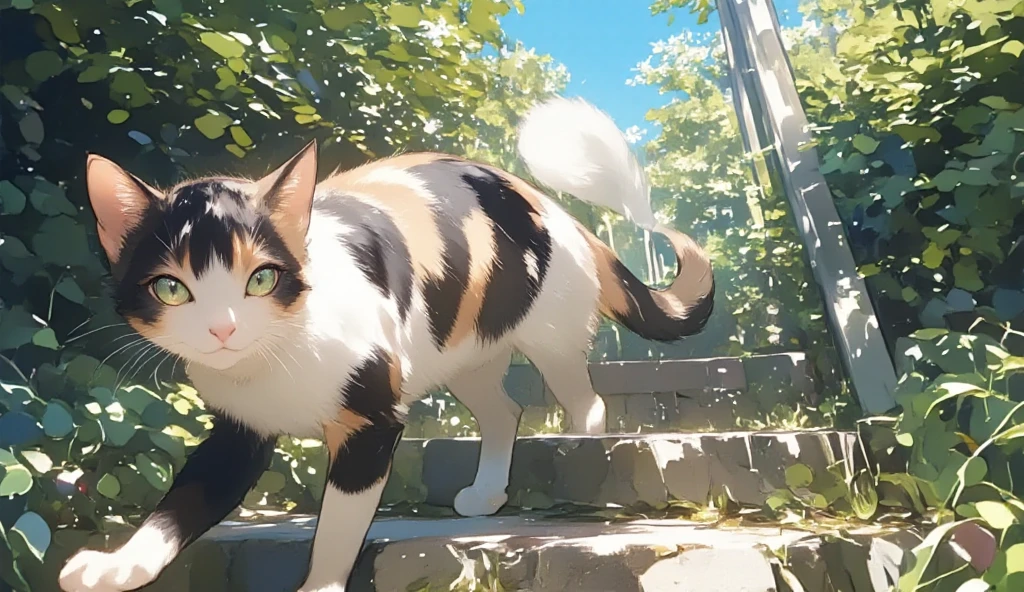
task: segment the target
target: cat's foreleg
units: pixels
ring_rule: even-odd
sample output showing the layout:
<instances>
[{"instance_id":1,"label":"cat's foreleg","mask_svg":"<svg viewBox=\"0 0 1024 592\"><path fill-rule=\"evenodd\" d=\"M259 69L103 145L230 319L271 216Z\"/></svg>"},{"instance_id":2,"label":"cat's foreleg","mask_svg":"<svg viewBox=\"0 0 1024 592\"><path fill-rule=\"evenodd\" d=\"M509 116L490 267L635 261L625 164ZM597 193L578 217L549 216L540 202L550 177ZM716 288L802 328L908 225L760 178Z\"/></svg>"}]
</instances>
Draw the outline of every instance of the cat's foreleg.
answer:
<instances>
[{"instance_id":1,"label":"cat's foreleg","mask_svg":"<svg viewBox=\"0 0 1024 592\"><path fill-rule=\"evenodd\" d=\"M381 498L390 471L393 454L404 428L398 409L400 388L397 366L391 363L388 356L382 353L371 357L352 377L344 390L343 405L336 419L323 427L330 460L321 510L313 543L309 572L299 592L344 592Z\"/></svg>"},{"instance_id":2,"label":"cat's foreleg","mask_svg":"<svg viewBox=\"0 0 1024 592\"><path fill-rule=\"evenodd\" d=\"M275 438L257 433L231 420L219 418L208 437L192 452L167 493L150 516L124 545L111 552L81 550L66 563L59 576L59 584L65 592L117 592L135 589L153 581L178 553L235 509L269 464L273 453Z\"/></svg>"}]
</instances>

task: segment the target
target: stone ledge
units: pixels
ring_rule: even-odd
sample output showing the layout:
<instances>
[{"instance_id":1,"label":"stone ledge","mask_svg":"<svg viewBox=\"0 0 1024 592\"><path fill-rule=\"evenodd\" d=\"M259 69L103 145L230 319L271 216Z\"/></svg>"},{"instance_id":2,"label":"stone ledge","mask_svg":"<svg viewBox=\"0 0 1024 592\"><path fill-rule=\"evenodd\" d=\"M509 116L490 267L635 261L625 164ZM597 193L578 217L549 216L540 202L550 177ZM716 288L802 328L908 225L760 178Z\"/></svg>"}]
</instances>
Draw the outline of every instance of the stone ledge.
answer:
<instances>
[{"instance_id":1,"label":"stone ledge","mask_svg":"<svg viewBox=\"0 0 1024 592\"><path fill-rule=\"evenodd\" d=\"M585 436L545 436L520 438L515 445L509 491L510 507L545 508L557 503L628 506L641 502L654 506L674 499L704 505L727 486L736 502L760 506L772 491L785 487L785 468L801 462L817 473L841 462L843 474L848 475L851 467L860 463L854 433L833 431L805 431L801 432L758 432ZM392 475L385 493L384 503L412 502L451 507L457 491L473 482L479 451L479 439L405 439L399 446Z\"/></svg>"},{"instance_id":2,"label":"stone ledge","mask_svg":"<svg viewBox=\"0 0 1024 592\"><path fill-rule=\"evenodd\" d=\"M843 577L852 584L841 588L853 592L883 592L906 551L921 540L915 533L894 528L861 527L839 537L780 527L723 527L673 520L636 521L623 523L581 522L513 516L503 517L430 520L412 519L378 519L373 525L348 591L353 592L415 592L496 590L534 592L562 591L569 592L764 592L793 589L794 581L806 592L824 592ZM294 592L305 572L315 521L312 517L293 517L254 523L223 523L194 545L151 586L144 589L150 592ZM953 566L957 558L945 551L942 562Z\"/></svg>"}]
</instances>

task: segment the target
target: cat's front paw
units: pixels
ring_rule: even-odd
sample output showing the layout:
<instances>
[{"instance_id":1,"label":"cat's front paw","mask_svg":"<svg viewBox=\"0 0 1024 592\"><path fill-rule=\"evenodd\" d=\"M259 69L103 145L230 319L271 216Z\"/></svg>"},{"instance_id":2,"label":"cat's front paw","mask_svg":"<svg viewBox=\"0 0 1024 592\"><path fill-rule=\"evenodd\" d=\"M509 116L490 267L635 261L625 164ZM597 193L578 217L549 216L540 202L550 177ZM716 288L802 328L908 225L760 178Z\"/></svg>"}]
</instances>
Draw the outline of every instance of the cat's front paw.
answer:
<instances>
[{"instance_id":1,"label":"cat's front paw","mask_svg":"<svg viewBox=\"0 0 1024 592\"><path fill-rule=\"evenodd\" d=\"M455 511L463 516L468 517L494 515L508 500L508 496L504 490L497 491L471 486L463 489L457 494L454 503Z\"/></svg>"},{"instance_id":2,"label":"cat's front paw","mask_svg":"<svg viewBox=\"0 0 1024 592\"><path fill-rule=\"evenodd\" d=\"M122 551L110 553L91 550L81 550L66 563L59 576L60 588L66 592L122 592L136 589L153 581L159 573L159 567L155 566L139 557L133 557Z\"/></svg>"}]
</instances>

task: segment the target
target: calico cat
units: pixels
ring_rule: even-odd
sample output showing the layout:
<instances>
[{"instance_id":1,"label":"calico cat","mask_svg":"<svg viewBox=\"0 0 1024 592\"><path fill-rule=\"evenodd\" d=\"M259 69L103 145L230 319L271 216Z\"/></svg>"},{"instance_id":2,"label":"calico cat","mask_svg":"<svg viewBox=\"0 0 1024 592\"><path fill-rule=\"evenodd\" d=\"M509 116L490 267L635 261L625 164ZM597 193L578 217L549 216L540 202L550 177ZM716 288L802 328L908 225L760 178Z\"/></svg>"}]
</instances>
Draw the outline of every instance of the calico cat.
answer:
<instances>
[{"instance_id":1,"label":"calico cat","mask_svg":"<svg viewBox=\"0 0 1024 592\"><path fill-rule=\"evenodd\" d=\"M279 434L323 438L329 453L327 481L303 591L343 591L378 505L409 403L443 384L476 415L483 441L475 481L454 500L458 513L469 516L494 514L506 501L511 454L522 409L504 393L502 380L514 348L535 363L577 432L592 434L605 430L605 406L590 384L586 355L602 313L647 339L670 341L701 331L712 311L715 286L708 257L690 237L654 223L646 177L620 132L606 115L581 100L554 99L533 109L520 128L520 153L532 175L546 186L616 210L668 237L679 260L677 279L667 290L652 290L631 274L610 249L531 184L493 167L437 153L405 153L317 180L317 148L313 142L264 179L204 178L159 191L99 155L88 156L87 185L101 243L110 262L118 310L145 339L186 361L188 375L217 420L209 436L192 453L163 500L126 544L110 553L84 549L70 559L59 576L65 592L131 590L153 581L180 551L232 511L268 465Z\"/></svg>"}]
</instances>

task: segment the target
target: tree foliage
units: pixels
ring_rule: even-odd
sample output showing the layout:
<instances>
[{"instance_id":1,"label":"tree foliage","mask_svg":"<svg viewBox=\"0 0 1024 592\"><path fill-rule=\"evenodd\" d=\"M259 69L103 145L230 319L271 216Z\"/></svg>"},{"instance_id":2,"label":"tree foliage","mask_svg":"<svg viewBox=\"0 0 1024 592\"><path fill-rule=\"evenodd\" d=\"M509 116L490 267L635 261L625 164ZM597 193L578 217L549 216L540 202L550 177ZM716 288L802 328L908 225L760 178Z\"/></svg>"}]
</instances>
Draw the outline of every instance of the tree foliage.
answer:
<instances>
[{"instance_id":1,"label":"tree foliage","mask_svg":"<svg viewBox=\"0 0 1024 592\"><path fill-rule=\"evenodd\" d=\"M860 475L844 490L816 501L830 503L843 497L856 515L867 519L890 506L930 519L938 527L915 551L897 586L897 590L938 589L1018 590L1024 583L1024 525L1022 432L1024 328L1024 157L1024 1L1012 0L953 2L870 0L863 2L831 0L801 7L807 19L801 29L786 31L791 61L804 107L816 132L822 170L833 193L862 276L866 277L887 343L900 365L899 412L887 421L876 417L870 424L889 427L868 440L876 453L896 451L905 462L884 472ZM966 544L972 563L954 574L937 573L931 560L937 544L974 523L988 532ZM695 0L665 0L652 5L655 12L682 5L706 16L710 6ZM769 501L777 508L800 497L783 492ZM801 480L803 503L816 499Z\"/></svg>"}]
</instances>

